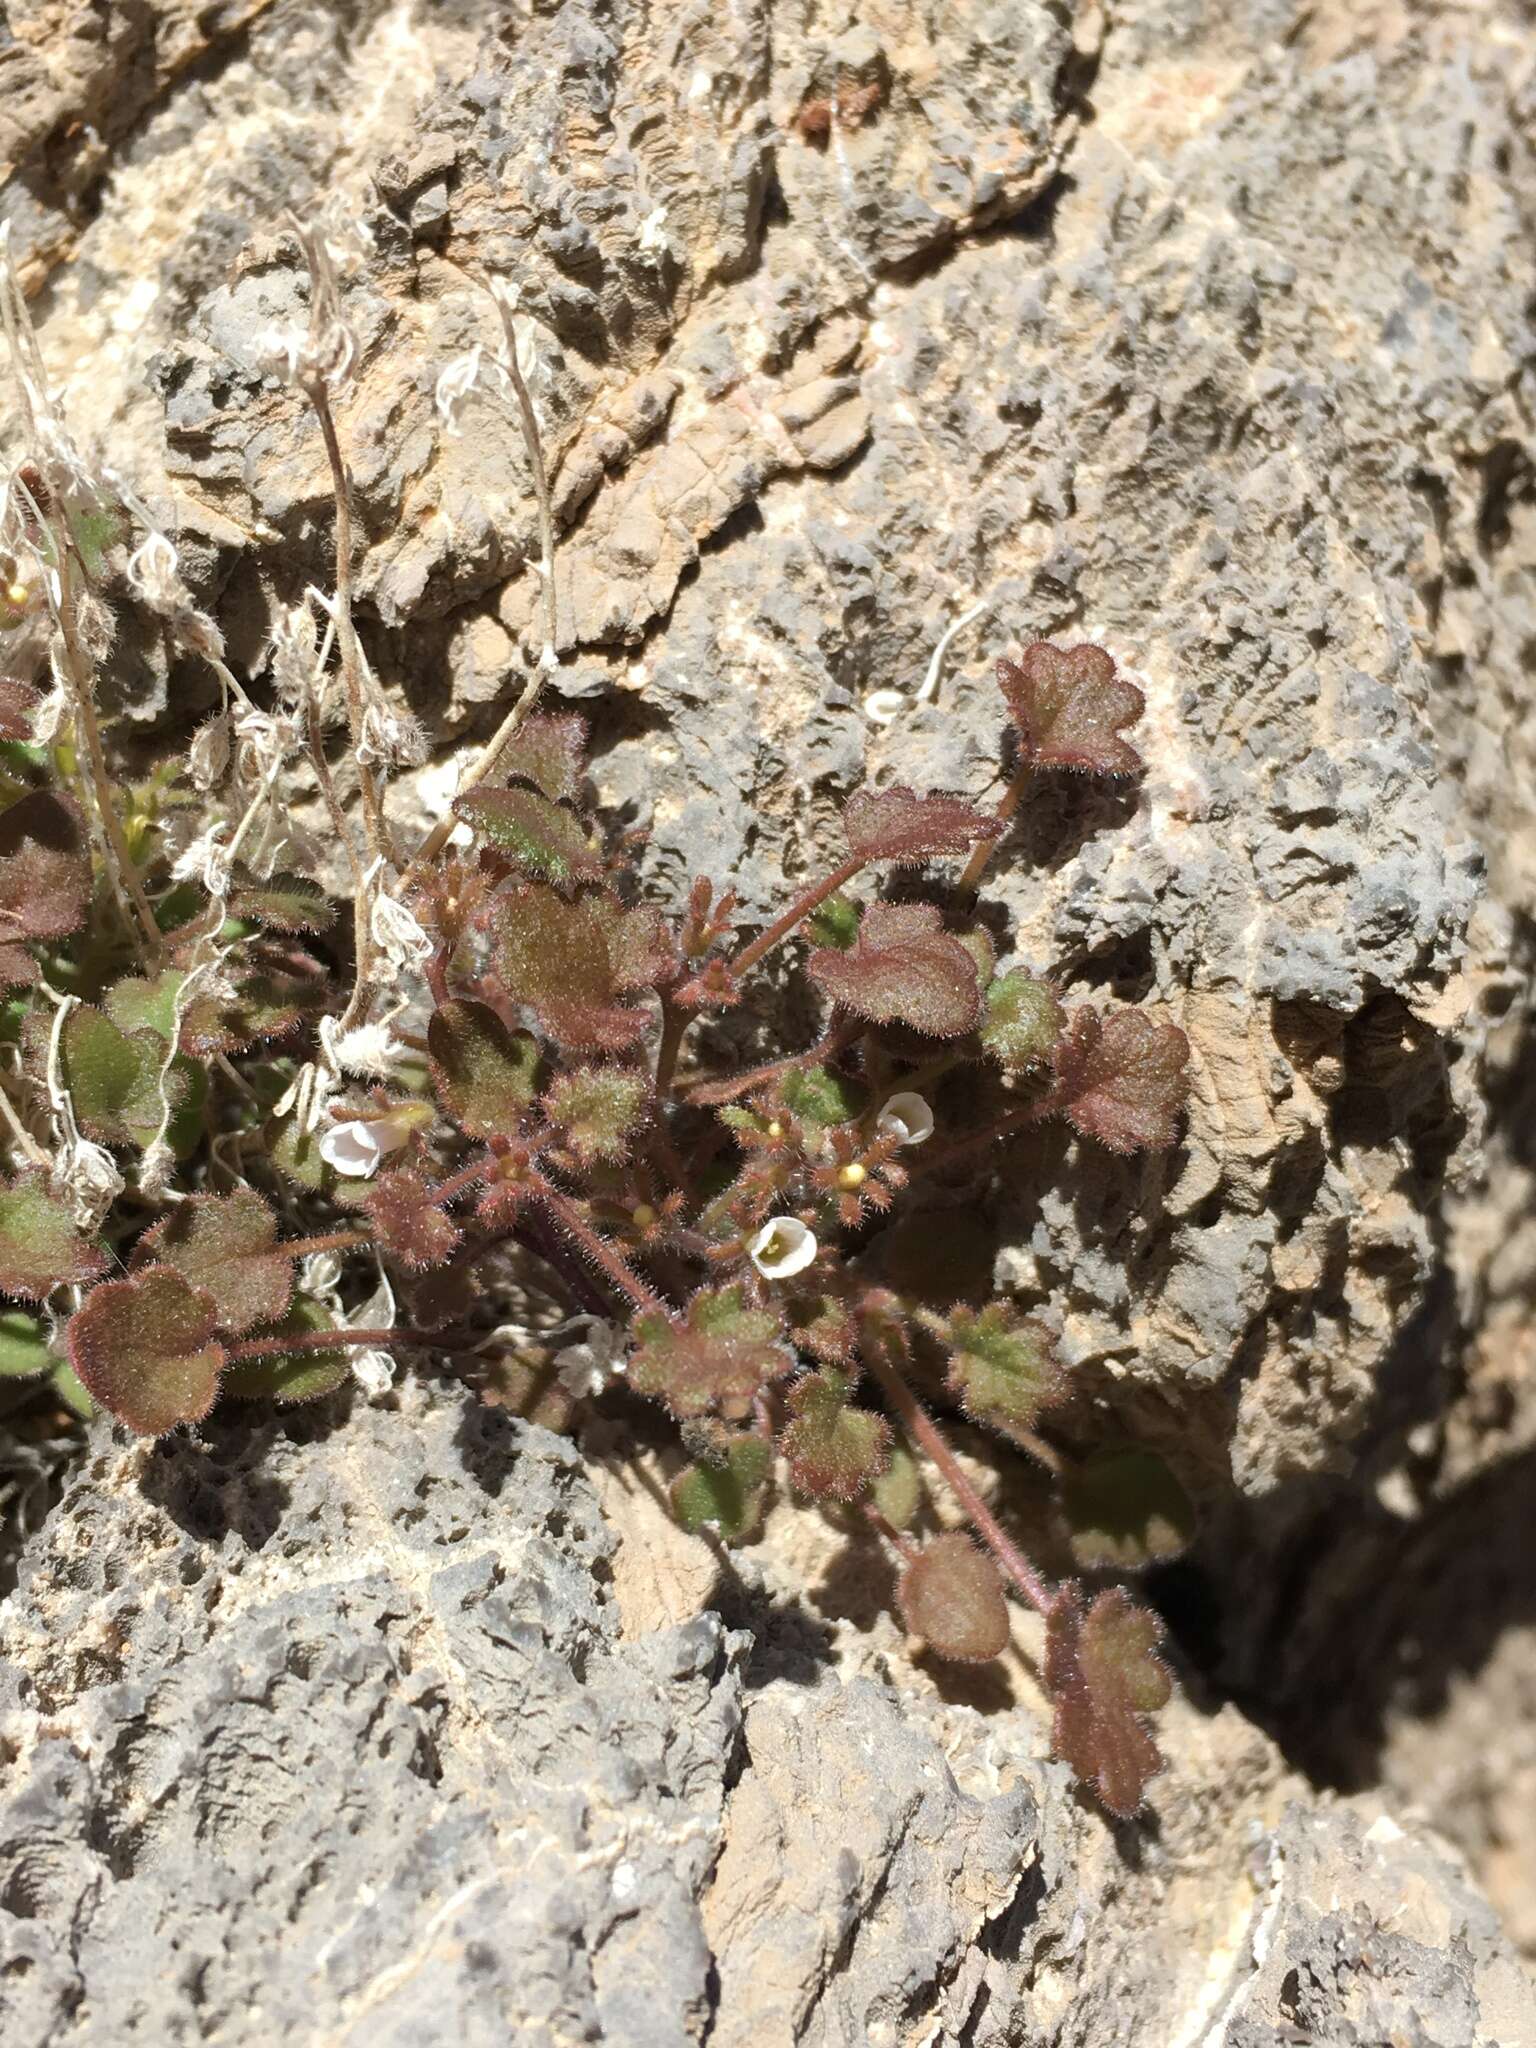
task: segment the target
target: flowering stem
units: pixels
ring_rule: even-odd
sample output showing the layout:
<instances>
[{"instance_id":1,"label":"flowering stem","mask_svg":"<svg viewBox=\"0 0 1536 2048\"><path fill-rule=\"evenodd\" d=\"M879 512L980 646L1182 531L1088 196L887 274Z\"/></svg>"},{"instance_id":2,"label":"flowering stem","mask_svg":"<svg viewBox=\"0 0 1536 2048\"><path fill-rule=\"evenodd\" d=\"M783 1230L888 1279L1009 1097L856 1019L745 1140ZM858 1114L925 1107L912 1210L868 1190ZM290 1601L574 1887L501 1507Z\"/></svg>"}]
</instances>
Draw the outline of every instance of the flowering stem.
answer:
<instances>
[{"instance_id":1,"label":"flowering stem","mask_svg":"<svg viewBox=\"0 0 1536 2048\"><path fill-rule=\"evenodd\" d=\"M458 1196L484 1179L489 1171L494 1168L495 1160L489 1152L440 1184L430 1195L431 1206L443 1208Z\"/></svg>"},{"instance_id":2,"label":"flowering stem","mask_svg":"<svg viewBox=\"0 0 1536 2048\"><path fill-rule=\"evenodd\" d=\"M691 1018L687 1013L678 1010L663 995L662 1000L662 1029L658 1051L654 1087L658 1099L665 1098L671 1091L678 1053Z\"/></svg>"},{"instance_id":3,"label":"flowering stem","mask_svg":"<svg viewBox=\"0 0 1536 2048\"><path fill-rule=\"evenodd\" d=\"M974 893L989 862L1006 835L1005 829L992 838L977 843L957 883L957 890L960 895ZM1015 773L997 807L995 815L1000 825L1006 828L1017 809L1034 773L1034 761L1027 758Z\"/></svg>"},{"instance_id":4,"label":"flowering stem","mask_svg":"<svg viewBox=\"0 0 1536 2048\"><path fill-rule=\"evenodd\" d=\"M370 764L361 757L365 708L361 658L353 616L353 530L350 480L344 461L324 380L316 376L304 386L319 423L331 472L335 505L337 643L370 856L375 861L393 863L379 790Z\"/></svg>"},{"instance_id":5,"label":"flowering stem","mask_svg":"<svg viewBox=\"0 0 1536 2048\"><path fill-rule=\"evenodd\" d=\"M984 1151L1020 1130L1035 1126L1057 1112L1057 1103L1048 1096L1024 1107L1007 1112L993 1121L989 1127L978 1133L929 1150L921 1163L925 1172L952 1164L961 1159Z\"/></svg>"},{"instance_id":6,"label":"flowering stem","mask_svg":"<svg viewBox=\"0 0 1536 2048\"><path fill-rule=\"evenodd\" d=\"M346 1346L370 1346L380 1348L410 1345L437 1345L442 1339L395 1327L363 1329L347 1328L255 1337L228 1344L225 1348L228 1362L237 1363L261 1357L320 1351Z\"/></svg>"},{"instance_id":7,"label":"flowering stem","mask_svg":"<svg viewBox=\"0 0 1536 2048\"><path fill-rule=\"evenodd\" d=\"M339 1231L280 1242L273 1249L293 1259L362 1248L374 1241L374 1234L371 1230Z\"/></svg>"},{"instance_id":8,"label":"flowering stem","mask_svg":"<svg viewBox=\"0 0 1536 2048\"><path fill-rule=\"evenodd\" d=\"M860 1018L844 1016L807 1052L764 1064L730 1080L696 1085L686 1093L688 1102L701 1106L713 1106L730 1102L791 1072L822 1063L833 1057L862 1034L868 1025Z\"/></svg>"},{"instance_id":9,"label":"flowering stem","mask_svg":"<svg viewBox=\"0 0 1536 2048\"><path fill-rule=\"evenodd\" d=\"M537 501L541 556L539 568L544 614L544 648L531 676L460 788L461 795L495 773L512 739L534 708L548 676L557 669L558 604L554 573L555 535L552 501L536 412L518 361L512 301L493 291L503 329L507 374L513 390L517 415ZM434 826L410 862L401 883L402 891L439 854L457 823L451 812Z\"/></svg>"},{"instance_id":10,"label":"flowering stem","mask_svg":"<svg viewBox=\"0 0 1536 2048\"><path fill-rule=\"evenodd\" d=\"M731 960L731 971L738 976L745 973L786 936L807 916L858 874L868 862L863 855L851 855L838 867L797 899L785 913Z\"/></svg>"},{"instance_id":11,"label":"flowering stem","mask_svg":"<svg viewBox=\"0 0 1536 2048\"><path fill-rule=\"evenodd\" d=\"M550 1183L541 1173L529 1175L528 1187L554 1221L599 1270L639 1309L666 1312L667 1304L635 1274L614 1247L593 1230L574 1203Z\"/></svg>"},{"instance_id":12,"label":"flowering stem","mask_svg":"<svg viewBox=\"0 0 1536 2048\"><path fill-rule=\"evenodd\" d=\"M915 1396L898 1368L886 1357L878 1344L865 1345L862 1357L906 1429L928 1455L971 1522L1005 1572L1040 1614L1050 1616L1057 1598L1047 1582L1009 1538L969 1478L945 1437Z\"/></svg>"}]
</instances>

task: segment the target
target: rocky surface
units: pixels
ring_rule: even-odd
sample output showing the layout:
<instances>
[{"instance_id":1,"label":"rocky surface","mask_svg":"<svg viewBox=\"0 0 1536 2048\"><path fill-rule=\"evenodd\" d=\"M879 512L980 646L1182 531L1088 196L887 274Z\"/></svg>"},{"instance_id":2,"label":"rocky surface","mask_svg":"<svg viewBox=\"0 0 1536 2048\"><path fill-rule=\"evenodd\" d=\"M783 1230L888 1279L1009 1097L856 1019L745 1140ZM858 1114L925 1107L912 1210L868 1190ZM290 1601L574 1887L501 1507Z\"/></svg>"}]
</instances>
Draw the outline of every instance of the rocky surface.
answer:
<instances>
[{"instance_id":1,"label":"rocky surface","mask_svg":"<svg viewBox=\"0 0 1536 2048\"><path fill-rule=\"evenodd\" d=\"M534 515L515 431L488 406L451 439L432 405L442 364L492 330L476 273L512 274L534 316L563 529L561 686L595 719L603 794L649 829L657 885L709 867L758 915L831 832L838 800L863 774L991 789L998 734L986 658L1028 635L1096 632L1136 666L1149 696L1146 785L1129 800L1044 790L992 895L1024 963L1060 965L1075 988L1161 1002L1191 1034L1197 1081L1185 1146L1148 1166L1042 1151L999 1218L998 1280L1058 1323L1087 1399L1173 1456L1206 1508L1208 1542L1160 1591L1191 1658L1328 1779L1388 1786L1457 1836L1513 1925L1535 1941L1536 1651L1524 1530L1536 1409L1526 1328L1536 1284L1529 1083L1536 523L1532 423L1533 48L1528 7L1151 0L851 11L743 0L696 14L592 0L548 8L275 4L192 10L146 0L119 69L88 8L12 9L9 217L71 412L164 515L240 663L258 664L275 607L328 568L326 469L302 409L254 368L258 332L303 311L285 206L367 230L347 292L364 359L340 422L359 484L373 660L448 742L472 736L522 669L535 628ZM1080 1817L1053 1834L1037 1727L1003 1737L1026 1807L937 1808L913 1743L938 1707L899 1669L902 1722L866 1690L772 1719L768 1686L728 1709L748 1649L697 1633L709 1599L680 1566L678 1665L646 1666L656 1712L753 1728L784 1786L838 1784L866 1718L910 1764L907 1819L874 1821L847 1882L734 1757L684 1795L644 1764L634 1800L712 1811L714 1887L681 1873L678 1966L665 1987L679 2028L762 1977L766 2039L921 2014L959 2038L1066 2040L1115 2039L1112 1983L1208 2029L1231 1994L1230 2039L1380 2039L1429 1996L1400 1952L1285 1891L1277 1922L1308 1956L1253 1972L1245 1814L1323 1897L1343 1858L1349 1898L1422 1854L1304 1803L1282 1822L1274 1757L1231 1713L1181 1729L1215 1847L1191 1843L1185 1907ZM196 705L202 684L127 630L117 688L152 742ZM735 1903L718 1885L765 1875L708 1804L727 1795L784 1843L795 1895ZM977 1887L964 1916L926 1899L923 1937L880 1930L957 1830ZM1478 1951L1433 1916L1477 1911L1438 1862L1420 1885L1423 1955ZM935 701L872 724L869 692L916 688L946 627L986 603L951 649ZM1043 1886L1067 1917L1027 1969L1006 1947ZM1000 1839L1058 1843L1050 1881L1010 1866ZM494 1817L453 1852L471 1884L493 1864ZM1124 1947L1100 1905L1144 1904ZM421 1940L452 1886L403 1911ZM603 1653L628 1684L645 1635ZM352 1997L397 1957L356 1963ZM1376 1996L1330 2024L1326 2000Z\"/></svg>"},{"instance_id":2,"label":"rocky surface","mask_svg":"<svg viewBox=\"0 0 1536 2048\"><path fill-rule=\"evenodd\" d=\"M1175 1716L1174 1764L1145 1823L1112 1835L1048 1761L1036 1706L946 1702L887 1623L832 1619L750 1562L715 1599L747 1625L676 1597L686 1575L707 1592L717 1563L704 1541L665 1532L627 1460L599 1498L573 1447L452 1390L414 1389L385 1406L334 1407L282 1425L208 1424L201 1441L114 1447L104 1430L30 1555L0 1627L0 2027L14 2043L559 2042L770 2044L1092 2044L1141 2039L1236 2042L1432 2040L1444 2048L1516 2048L1535 2039L1527 1984L1494 1918L1445 1853L1381 1820L1317 1807L1234 1711ZM650 1627L664 1578L679 1618Z\"/></svg>"}]
</instances>

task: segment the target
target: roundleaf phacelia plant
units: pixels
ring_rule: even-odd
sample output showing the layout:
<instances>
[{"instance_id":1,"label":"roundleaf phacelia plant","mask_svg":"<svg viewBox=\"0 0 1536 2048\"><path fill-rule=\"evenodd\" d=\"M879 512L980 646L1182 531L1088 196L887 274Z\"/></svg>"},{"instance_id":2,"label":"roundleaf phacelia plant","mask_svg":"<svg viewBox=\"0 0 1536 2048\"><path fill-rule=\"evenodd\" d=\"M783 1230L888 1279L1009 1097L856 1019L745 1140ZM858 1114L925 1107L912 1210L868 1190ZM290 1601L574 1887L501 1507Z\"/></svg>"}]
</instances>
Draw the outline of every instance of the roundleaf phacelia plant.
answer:
<instances>
[{"instance_id":1,"label":"roundleaf phacelia plant","mask_svg":"<svg viewBox=\"0 0 1536 2048\"><path fill-rule=\"evenodd\" d=\"M350 1378L387 1386L393 1359L483 1363L538 1333L514 1322L510 1285L548 1311L540 1412L557 1420L615 1390L668 1411L687 1460L671 1490L678 1521L731 1544L754 1540L776 1488L873 1532L892 1557L895 1613L936 1657L980 1663L1004 1652L1017 1602L1042 1616L1056 1750L1114 1815L1134 1814L1160 1761L1148 1720L1170 1692L1153 1614L1097 1575L1170 1556L1188 1536L1188 1501L1154 1453L1122 1442L1078 1458L1051 1429L1073 1386L1046 1309L935 1300L904 1282L891 1221L1030 1166L1046 1124L1120 1155L1171 1146L1185 1099L1187 1044L1178 1026L1149 1010L1072 1003L1050 976L997 964L977 895L1037 777L1135 775L1141 693L1100 646L1036 643L997 665L1011 770L999 802L900 786L857 790L843 806L840 853L767 924L745 930L726 877L697 876L677 903L652 900L633 837L616 836L589 807L584 723L537 700L557 675L552 518L529 382L537 369L513 294L495 294L503 346L445 369L438 398L450 425L473 400L504 403L525 434L540 507L545 636L524 688L444 819L406 849L388 805L391 773L423 750L372 671L352 615L355 533L336 405L358 358L333 243L304 229L311 324L267 349L270 375L311 418L336 498L337 586L281 620L261 675L239 680L144 507L85 463L55 413L14 284L2 294L28 449L0 503L0 642L17 656L0 700L0 977L6 996L0 1102L9 1161L0 1196L0 1378L43 1384L148 1436L199 1423L220 1400L314 1400ZM219 707L182 757L138 782L113 776L99 698L115 631L102 591L117 577L206 676ZM777 1015L763 964L789 948L823 1014L819 1036L749 1069L731 1063L731 1014ZM1029 1552L973 1451L986 1432L1031 1459L1055 1500L1057 1568ZM323 849L298 822L306 806L329 822ZM890 877L920 870L926 893L889 893Z\"/></svg>"}]
</instances>

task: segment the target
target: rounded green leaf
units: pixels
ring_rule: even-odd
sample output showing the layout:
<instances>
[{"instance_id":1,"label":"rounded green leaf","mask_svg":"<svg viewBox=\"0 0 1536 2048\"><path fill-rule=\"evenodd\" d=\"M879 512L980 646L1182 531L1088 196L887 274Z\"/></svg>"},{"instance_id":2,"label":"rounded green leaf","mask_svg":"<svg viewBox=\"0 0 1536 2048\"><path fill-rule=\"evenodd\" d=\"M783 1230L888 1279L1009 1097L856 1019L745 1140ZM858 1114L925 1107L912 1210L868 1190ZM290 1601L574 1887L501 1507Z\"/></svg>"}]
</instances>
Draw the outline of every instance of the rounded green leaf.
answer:
<instances>
[{"instance_id":1,"label":"rounded green leaf","mask_svg":"<svg viewBox=\"0 0 1536 2048\"><path fill-rule=\"evenodd\" d=\"M888 1468L893 1434L884 1416L852 1405L853 1382L848 1375L831 1366L802 1376L788 1392L787 1404L792 1414L779 1439L796 1489L820 1498L842 1502L855 1500Z\"/></svg>"},{"instance_id":2,"label":"rounded green leaf","mask_svg":"<svg viewBox=\"0 0 1536 2048\"><path fill-rule=\"evenodd\" d=\"M604 871L602 862L590 846L583 825L573 812L536 790L522 786L476 791L457 798L454 805L456 815L470 824L482 838L533 879L563 886L580 881L600 881Z\"/></svg>"},{"instance_id":3,"label":"rounded green leaf","mask_svg":"<svg viewBox=\"0 0 1536 2048\"><path fill-rule=\"evenodd\" d=\"M42 1319L22 1309L0 1309L0 1378L22 1378L42 1374L57 1363L48 1347L49 1330Z\"/></svg>"},{"instance_id":4,"label":"rounded green leaf","mask_svg":"<svg viewBox=\"0 0 1536 2048\"><path fill-rule=\"evenodd\" d=\"M105 1258L76 1230L69 1202L51 1192L41 1174L28 1175L0 1187L0 1292L39 1300L63 1284L85 1284L105 1271Z\"/></svg>"},{"instance_id":5,"label":"rounded green leaf","mask_svg":"<svg viewBox=\"0 0 1536 2048\"><path fill-rule=\"evenodd\" d=\"M240 1360L226 1370L220 1392L236 1399L269 1399L281 1405L293 1405L321 1398L337 1390L350 1377L351 1357L346 1346ZM337 1328L334 1317L319 1303L307 1299L298 1301L271 1334L275 1342L285 1335L299 1336Z\"/></svg>"},{"instance_id":6,"label":"rounded green leaf","mask_svg":"<svg viewBox=\"0 0 1536 2048\"><path fill-rule=\"evenodd\" d=\"M280 1317L288 1307L294 1284L294 1262L276 1246L276 1220L266 1201L252 1189L243 1186L227 1195L190 1196L145 1235L135 1252L136 1267L156 1260L175 1267L191 1285L205 1290L216 1303L220 1328L235 1334Z\"/></svg>"},{"instance_id":7,"label":"rounded green leaf","mask_svg":"<svg viewBox=\"0 0 1536 2048\"><path fill-rule=\"evenodd\" d=\"M673 1510L680 1525L691 1533L713 1526L727 1543L746 1542L760 1528L771 1465L771 1445L761 1436L735 1438L720 1463L694 1463L672 1483L670 1494Z\"/></svg>"},{"instance_id":8,"label":"rounded green leaf","mask_svg":"<svg viewBox=\"0 0 1536 2048\"><path fill-rule=\"evenodd\" d=\"M992 981L986 991L985 1013L979 1034L984 1047L1010 1071L1018 1071L1050 1060L1065 1024L1065 1013L1051 985L1016 968Z\"/></svg>"}]
</instances>

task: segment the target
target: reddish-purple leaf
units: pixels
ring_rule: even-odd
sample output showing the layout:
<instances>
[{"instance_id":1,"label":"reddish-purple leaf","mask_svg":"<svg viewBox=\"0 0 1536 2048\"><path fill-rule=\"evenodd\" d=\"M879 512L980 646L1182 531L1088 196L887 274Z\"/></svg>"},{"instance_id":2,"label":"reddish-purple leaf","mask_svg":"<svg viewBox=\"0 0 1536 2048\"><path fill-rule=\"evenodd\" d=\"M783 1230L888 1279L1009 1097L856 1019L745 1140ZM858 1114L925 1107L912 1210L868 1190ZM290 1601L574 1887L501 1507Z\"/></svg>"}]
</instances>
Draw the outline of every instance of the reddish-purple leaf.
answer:
<instances>
[{"instance_id":1,"label":"reddish-purple leaf","mask_svg":"<svg viewBox=\"0 0 1536 2048\"><path fill-rule=\"evenodd\" d=\"M995 838L1001 829L996 817L984 814L961 796L945 792L919 793L900 785L877 791L862 789L854 793L844 806L843 823L850 851L869 861L884 860L900 864L917 864L931 857L965 854L976 841Z\"/></svg>"},{"instance_id":2,"label":"reddish-purple leaf","mask_svg":"<svg viewBox=\"0 0 1536 2048\"><path fill-rule=\"evenodd\" d=\"M509 777L529 782L554 802L576 798L582 781L587 730L585 721L576 714L539 714L526 721L511 744L506 758Z\"/></svg>"},{"instance_id":3,"label":"reddish-purple leaf","mask_svg":"<svg viewBox=\"0 0 1536 2048\"><path fill-rule=\"evenodd\" d=\"M991 1661L1000 1655L1010 1640L1009 1612L1001 1575L994 1560L963 1531L949 1531L931 1540L903 1570L897 1596L902 1618L909 1632L923 1639L936 1655L951 1661L978 1663Z\"/></svg>"},{"instance_id":4,"label":"reddish-purple leaf","mask_svg":"<svg viewBox=\"0 0 1536 2048\"><path fill-rule=\"evenodd\" d=\"M142 1236L133 1254L135 1270L157 1261L173 1267L194 1287L206 1293L215 1302L219 1328L237 1334L285 1315L294 1287L294 1261L276 1245L276 1220L268 1204L255 1190L242 1186L227 1195L191 1196Z\"/></svg>"},{"instance_id":5,"label":"reddish-purple leaf","mask_svg":"<svg viewBox=\"0 0 1536 2048\"><path fill-rule=\"evenodd\" d=\"M1178 1118L1188 1094L1188 1039L1178 1026L1158 1023L1138 1009L1125 1008L1103 1017L1090 1006L1073 1012L1055 1053L1057 1079L1046 1102L1067 1117L1077 1131L1120 1153L1169 1147L1176 1137Z\"/></svg>"},{"instance_id":6,"label":"reddish-purple leaf","mask_svg":"<svg viewBox=\"0 0 1536 2048\"><path fill-rule=\"evenodd\" d=\"M638 1345L629 1362L628 1378L638 1391L662 1400L683 1419L716 1411L736 1419L750 1412L753 1396L789 1368L791 1358L783 1342L779 1318L771 1312L749 1307L742 1286L702 1289L691 1298L685 1315L650 1310L637 1316L632 1327Z\"/></svg>"},{"instance_id":7,"label":"reddish-purple leaf","mask_svg":"<svg viewBox=\"0 0 1536 2048\"><path fill-rule=\"evenodd\" d=\"M1094 1786L1108 1812L1127 1819L1142 1809L1147 1783L1164 1766L1161 1754L1141 1718L1166 1704L1173 1690L1169 1672L1157 1653L1160 1636L1155 1618L1117 1587L1099 1594L1085 1612L1081 1587L1071 1583L1061 1589L1047 1624L1045 1683L1054 1705L1052 1748L1083 1782Z\"/></svg>"},{"instance_id":8,"label":"reddish-purple leaf","mask_svg":"<svg viewBox=\"0 0 1536 2048\"><path fill-rule=\"evenodd\" d=\"M39 980L41 971L37 963L22 944L0 944L0 990L31 986Z\"/></svg>"},{"instance_id":9,"label":"reddish-purple leaf","mask_svg":"<svg viewBox=\"0 0 1536 2048\"><path fill-rule=\"evenodd\" d=\"M69 1202L51 1191L42 1173L28 1173L0 1186L0 1292L40 1301L59 1285L88 1283L106 1270L106 1262L98 1248L86 1241L76 1228Z\"/></svg>"},{"instance_id":10,"label":"reddish-purple leaf","mask_svg":"<svg viewBox=\"0 0 1536 2048\"><path fill-rule=\"evenodd\" d=\"M781 1432L780 1442L796 1489L816 1497L847 1503L857 1498L884 1472L889 1464L892 1432L883 1415L852 1405L853 1382L849 1375L830 1367L798 1378L785 1399L792 1418Z\"/></svg>"},{"instance_id":11,"label":"reddish-purple leaf","mask_svg":"<svg viewBox=\"0 0 1536 2048\"><path fill-rule=\"evenodd\" d=\"M1140 755L1118 734L1141 717L1146 706L1142 691L1119 674L1112 656L1091 642L1064 649L1038 641L1026 648L1017 663L1003 658L997 665L998 679L1020 738L1024 758L1034 765L1114 775L1132 775L1143 767Z\"/></svg>"},{"instance_id":12,"label":"reddish-purple leaf","mask_svg":"<svg viewBox=\"0 0 1536 2048\"><path fill-rule=\"evenodd\" d=\"M966 946L943 930L940 910L929 904L873 905L862 921L857 945L847 951L828 949L812 953L807 964L811 976L833 1000L874 1022L898 1022L935 1037L959 1037L975 1027L982 1009L976 962Z\"/></svg>"},{"instance_id":13,"label":"reddish-purple leaf","mask_svg":"<svg viewBox=\"0 0 1536 2048\"><path fill-rule=\"evenodd\" d=\"M427 1270L448 1258L460 1242L461 1232L441 1208L432 1204L430 1187L420 1173L405 1167L382 1174L363 1202L382 1246L410 1270Z\"/></svg>"},{"instance_id":14,"label":"reddish-purple leaf","mask_svg":"<svg viewBox=\"0 0 1536 2048\"><path fill-rule=\"evenodd\" d=\"M49 939L69 935L83 923L91 891L89 843L83 816L74 798L45 788L26 794L0 814L0 940Z\"/></svg>"},{"instance_id":15,"label":"reddish-purple leaf","mask_svg":"<svg viewBox=\"0 0 1536 2048\"><path fill-rule=\"evenodd\" d=\"M0 676L0 740L26 742L31 740L34 728L34 717L41 700L38 690L16 678Z\"/></svg>"},{"instance_id":16,"label":"reddish-purple leaf","mask_svg":"<svg viewBox=\"0 0 1536 2048\"><path fill-rule=\"evenodd\" d=\"M88 1392L137 1433L159 1436L181 1423L199 1421L212 1407L227 1354L214 1337L218 1313L211 1295L190 1285L180 1272L169 1266L151 1266L132 1278L104 1282L93 1290L67 1326L66 1341L71 1363Z\"/></svg>"},{"instance_id":17,"label":"reddish-purple leaf","mask_svg":"<svg viewBox=\"0 0 1536 2048\"><path fill-rule=\"evenodd\" d=\"M533 1008L545 1029L562 1045L579 1049L623 1050L648 1028L648 1015L621 1003L622 995L654 984L671 958L659 917L645 910L629 910L608 894L585 894L569 902L551 887L528 885L500 895L495 904L496 962L503 984L513 1000Z\"/></svg>"}]
</instances>

